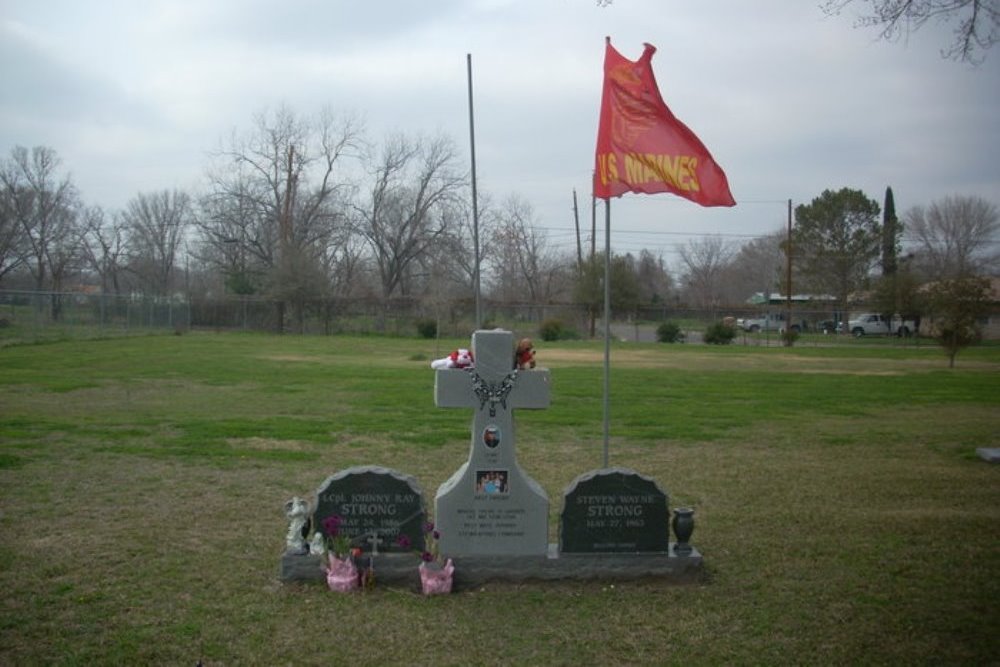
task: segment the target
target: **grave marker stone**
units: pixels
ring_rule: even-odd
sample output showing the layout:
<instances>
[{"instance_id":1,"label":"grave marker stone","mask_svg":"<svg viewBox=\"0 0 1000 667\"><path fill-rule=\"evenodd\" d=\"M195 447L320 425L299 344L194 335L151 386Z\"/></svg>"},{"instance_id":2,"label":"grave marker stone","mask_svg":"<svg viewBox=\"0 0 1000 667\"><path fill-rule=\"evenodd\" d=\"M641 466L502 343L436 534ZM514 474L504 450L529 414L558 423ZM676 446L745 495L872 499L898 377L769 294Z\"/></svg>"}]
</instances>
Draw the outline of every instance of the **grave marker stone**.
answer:
<instances>
[{"instance_id":1,"label":"grave marker stone","mask_svg":"<svg viewBox=\"0 0 1000 667\"><path fill-rule=\"evenodd\" d=\"M401 551L396 541L401 534L406 535L414 546L423 544L423 528L426 518L422 492L413 477L380 466L357 466L340 471L326 479L317 491L316 509L313 514L313 528L323 533L323 519L334 514L342 518L341 531L352 539L352 547L359 547L367 553L377 547L379 552Z\"/></svg>"},{"instance_id":2,"label":"grave marker stone","mask_svg":"<svg viewBox=\"0 0 1000 667\"><path fill-rule=\"evenodd\" d=\"M564 491L564 504L560 520L560 549L562 553L606 553L669 552L669 520L667 496L652 479L625 468L610 468L590 472L579 477Z\"/></svg>"},{"instance_id":3,"label":"grave marker stone","mask_svg":"<svg viewBox=\"0 0 1000 667\"><path fill-rule=\"evenodd\" d=\"M440 551L450 556L469 555L546 555L548 548L548 498L543 488L526 474L517 463L515 450L516 436L513 415L514 408L545 409L550 401L550 375L546 369L515 370L513 333L501 330L477 330L472 337L474 368L437 370L435 380L435 404L445 408L472 408L474 412L469 459L438 490L435 500L435 521L441 534Z\"/></svg>"}]
</instances>

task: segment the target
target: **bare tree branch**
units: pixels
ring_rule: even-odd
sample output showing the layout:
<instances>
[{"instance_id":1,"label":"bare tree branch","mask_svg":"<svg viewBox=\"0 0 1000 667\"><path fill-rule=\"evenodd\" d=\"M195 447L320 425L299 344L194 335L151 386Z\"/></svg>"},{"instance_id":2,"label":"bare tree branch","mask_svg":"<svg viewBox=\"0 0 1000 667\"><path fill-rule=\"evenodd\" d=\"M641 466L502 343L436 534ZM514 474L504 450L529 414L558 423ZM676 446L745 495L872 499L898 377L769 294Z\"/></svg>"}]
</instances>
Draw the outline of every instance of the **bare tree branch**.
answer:
<instances>
[{"instance_id":1,"label":"bare tree branch","mask_svg":"<svg viewBox=\"0 0 1000 667\"><path fill-rule=\"evenodd\" d=\"M857 0L867 6L867 13L861 15L856 22L857 27L878 28L880 39L893 41L918 30L931 20L956 24L953 31L954 39L950 46L942 50L942 57L976 65L980 64L986 59L986 53L1000 38L1000 0ZM820 7L828 15L838 15L856 0L826 0Z\"/></svg>"}]
</instances>

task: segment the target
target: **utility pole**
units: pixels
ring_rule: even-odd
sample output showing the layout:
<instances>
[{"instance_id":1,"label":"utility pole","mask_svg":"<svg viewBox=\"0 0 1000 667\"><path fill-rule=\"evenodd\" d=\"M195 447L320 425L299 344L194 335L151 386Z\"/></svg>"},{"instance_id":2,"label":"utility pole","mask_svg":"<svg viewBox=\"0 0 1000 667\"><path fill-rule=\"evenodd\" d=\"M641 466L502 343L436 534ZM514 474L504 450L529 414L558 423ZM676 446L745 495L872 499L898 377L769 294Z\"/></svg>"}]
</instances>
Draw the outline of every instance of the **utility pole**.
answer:
<instances>
[{"instance_id":1,"label":"utility pole","mask_svg":"<svg viewBox=\"0 0 1000 667\"><path fill-rule=\"evenodd\" d=\"M293 170L294 146L290 145L288 150L286 188L283 210L281 221L281 249L283 254L287 253L288 249L291 244L292 234L291 207L293 195L293 187L294 177Z\"/></svg>"},{"instance_id":2,"label":"utility pole","mask_svg":"<svg viewBox=\"0 0 1000 667\"><path fill-rule=\"evenodd\" d=\"M283 209L279 223L280 231L280 254L279 258L280 266L279 275L286 279L291 266L290 249L292 242L292 210L293 188L295 179L293 171L294 151L294 145L289 145L287 163L286 186ZM284 333L285 303L283 296L279 295L279 300L277 304L277 329L279 334Z\"/></svg>"},{"instance_id":3,"label":"utility pole","mask_svg":"<svg viewBox=\"0 0 1000 667\"><path fill-rule=\"evenodd\" d=\"M573 209L576 233L578 265L578 273L582 271L582 250L580 233L579 210L578 212L577 194L575 188L573 190Z\"/></svg>"},{"instance_id":4,"label":"utility pole","mask_svg":"<svg viewBox=\"0 0 1000 667\"><path fill-rule=\"evenodd\" d=\"M792 329L792 273L792 200L788 198L787 207L787 229L786 252L786 288L787 292L786 297L786 344L791 345L791 340L790 336Z\"/></svg>"},{"instance_id":5,"label":"utility pole","mask_svg":"<svg viewBox=\"0 0 1000 667\"><path fill-rule=\"evenodd\" d=\"M596 254L596 216L597 198L592 195L592 220L591 241L590 260L593 261Z\"/></svg>"}]
</instances>

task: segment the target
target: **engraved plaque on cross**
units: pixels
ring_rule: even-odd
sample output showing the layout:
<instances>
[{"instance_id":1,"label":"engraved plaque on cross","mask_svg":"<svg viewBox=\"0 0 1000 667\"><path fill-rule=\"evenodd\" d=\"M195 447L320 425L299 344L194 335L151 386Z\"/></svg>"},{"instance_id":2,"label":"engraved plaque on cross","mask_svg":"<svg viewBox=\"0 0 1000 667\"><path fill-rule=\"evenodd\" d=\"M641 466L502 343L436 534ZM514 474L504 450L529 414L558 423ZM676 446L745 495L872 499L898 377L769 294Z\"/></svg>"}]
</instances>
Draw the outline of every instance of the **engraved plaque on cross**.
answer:
<instances>
[{"instance_id":1,"label":"engraved plaque on cross","mask_svg":"<svg viewBox=\"0 0 1000 667\"><path fill-rule=\"evenodd\" d=\"M513 334L502 330L479 331L473 334L472 347L475 366L468 370L436 370L435 403L440 408L473 408L470 458L438 490L435 500L435 521L441 534L440 549L445 555L545 555L548 547L548 498L543 489L521 469L516 460L514 409L545 409L550 401L550 376L546 369L515 370L513 360Z\"/></svg>"}]
</instances>

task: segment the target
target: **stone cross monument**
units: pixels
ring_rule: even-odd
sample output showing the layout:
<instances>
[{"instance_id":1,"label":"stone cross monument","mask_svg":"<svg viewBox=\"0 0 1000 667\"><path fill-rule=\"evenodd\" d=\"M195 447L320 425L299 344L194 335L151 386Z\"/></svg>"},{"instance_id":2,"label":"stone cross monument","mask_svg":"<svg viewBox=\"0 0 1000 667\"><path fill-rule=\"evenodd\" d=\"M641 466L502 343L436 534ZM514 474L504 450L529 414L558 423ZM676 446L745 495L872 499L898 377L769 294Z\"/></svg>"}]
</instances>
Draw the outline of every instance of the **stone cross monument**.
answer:
<instances>
[{"instance_id":1,"label":"stone cross monument","mask_svg":"<svg viewBox=\"0 0 1000 667\"><path fill-rule=\"evenodd\" d=\"M450 556L473 555L546 555L548 548L548 499L544 490L519 467L515 453L515 428L513 413L514 408L545 409L550 401L550 378L547 369L515 370L513 333L501 330L478 330L472 336L474 368L437 370L435 381L435 404L445 408L472 408L474 412L469 460L438 488L435 500L435 521L441 534L439 545L441 553Z\"/></svg>"}]
</instances>

